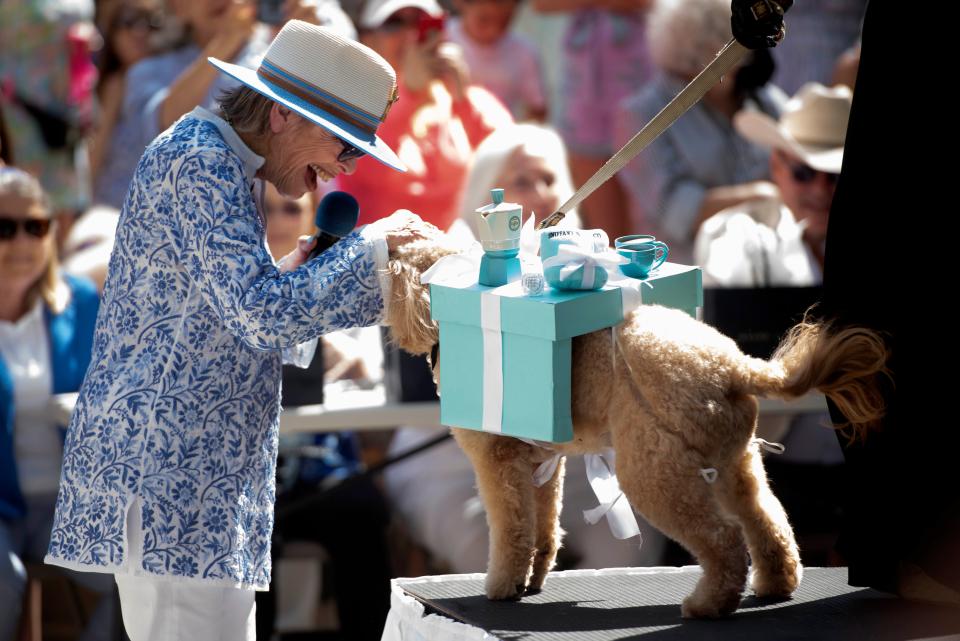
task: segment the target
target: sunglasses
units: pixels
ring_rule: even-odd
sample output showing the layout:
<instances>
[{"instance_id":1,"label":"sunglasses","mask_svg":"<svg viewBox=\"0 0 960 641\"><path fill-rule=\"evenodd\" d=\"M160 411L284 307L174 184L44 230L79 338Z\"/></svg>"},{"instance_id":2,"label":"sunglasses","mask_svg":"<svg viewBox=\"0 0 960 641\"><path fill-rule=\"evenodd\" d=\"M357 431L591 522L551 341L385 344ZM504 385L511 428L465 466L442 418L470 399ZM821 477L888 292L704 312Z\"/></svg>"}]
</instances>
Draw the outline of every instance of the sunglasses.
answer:
<instances>
[{"instance_id":1,"label":"sunglasses","mask_svg":"<svg viewBox=\"0 0 960 641\"><path fill-rule=\"evenodd\" d=\"M119 15L115 22L116 28L125 29L139 29L153 31L158 31L161 27L161 19L157 14L146 12L133 10L124 12Z\"/></svg>"},{"instance_id":2,"label":"sunglasses","mask_svg":"<svg viewBox=\"0 0 960 641\"><path fill-rule=\"evenodd\" d=\"M789 168L792 176L797 183L806 184L813 182L820 174L824 175L829 183L834 184L839 180L839 174L820 171L809 166L804 163L798 163L784 157L785 161Z\"/></svg>"},{"instance_id":3,"label":"sunglasses","mask_svg":"<svg viewBox=\"0 0 960 641\"><path fill-rule=\"evenodd\" d=\"M385 20L377 29L383 31L392 33L406 29L411 29L416 28L419 22L419 18L405 18L401 16L394 15Z\"/></svg>"},{"instance_id":4,"label":"sunglasses","mask_svg":"<svg viewBox=\"0 0 960 641\"><path fill-rule=\"evenodd\" d=\"M343 147L342 151L338 155L337 160L343 162L364 156L366 152L358 148L345 140L341 138L337 137L337 139Z\"/></svg>"},{"instance_id":5,"label":"sunglasses","mask_svg":"<svg viewBox=\"0 0 960 641\"><path fill-rule=\"evenodd\" d=\"M51 227L52 221L48 219L38 219L34 218L22 219L16 219L4 217L0 217L0 240L8 240L12 239L16 236L18 228L22 227L25 233L36 238L45 238Z\"/></svg>"}]
</instances>

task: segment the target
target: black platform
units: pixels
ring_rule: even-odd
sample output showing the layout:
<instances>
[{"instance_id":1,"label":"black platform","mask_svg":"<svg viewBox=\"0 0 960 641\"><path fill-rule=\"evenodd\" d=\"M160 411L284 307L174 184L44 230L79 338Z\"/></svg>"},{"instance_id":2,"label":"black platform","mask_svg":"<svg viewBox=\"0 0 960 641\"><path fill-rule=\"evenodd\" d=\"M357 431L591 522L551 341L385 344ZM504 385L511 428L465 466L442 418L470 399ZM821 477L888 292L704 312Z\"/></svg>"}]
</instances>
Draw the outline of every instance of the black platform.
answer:
<instances>
[{"instance_id":1,"label":"black platform","mask_svg":"<svg viewBox=\"0 0 960 641\"><path fill-rule=\"evenodd\" d=\"M698 567L683 568L627 569L591 573L582 571L551 574L542 593L525 597L519 602L490 602L484 596L482 579L451 576L449 580L424 582L413 579L400 582L400 588L424 604L427 612L440 614L484 630L502 640L547 641L601 641L644 638L687 640L699 639L790 640L841 640L960 639L960 608L906 602L873 590L848 586L846 568L807 568L799 590L787 601L769 602L748 594L743 600L740 608L731 618L717 621L691 621L680 618L680 602L692 590L701 573Z\"/></svg>"}]
</instances>

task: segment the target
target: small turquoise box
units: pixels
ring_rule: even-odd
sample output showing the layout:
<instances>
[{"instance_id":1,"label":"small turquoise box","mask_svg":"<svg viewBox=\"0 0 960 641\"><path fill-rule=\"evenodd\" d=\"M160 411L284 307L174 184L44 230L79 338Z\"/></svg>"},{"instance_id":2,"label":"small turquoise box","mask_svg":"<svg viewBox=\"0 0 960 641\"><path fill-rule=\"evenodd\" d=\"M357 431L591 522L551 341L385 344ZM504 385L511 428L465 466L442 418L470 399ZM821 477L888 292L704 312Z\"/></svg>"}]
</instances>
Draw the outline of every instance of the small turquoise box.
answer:
<instances>
[{"instance_id":1,"label":"small turquoise box","mask_svg":"<svg viewBox=\"0 0 960 641\"><path fill-rule=\"evenodd\" d=\"M562 291L548 288L541 296L524 296L519 281L495 288L473 285L460 288L431 284L431 315L440 327L440 377L441 423L450 426L475 429L544 441L565 442L573 438L570 402L572 338L620 323L623 319L621 289L610 285L596 291ZM646 280L642 292L644 304L657 304L681 309L695 316L696 307L703 305L700 269L666 263Z\"/></svg>"},{"instance_id":2,"label":"small turquoise box","mask_svg":"<svg viewBox=\"0 0 960 641\"><path fill-rule=\"evenodd\" d=\"M662 265L647 278L642 281L643 285L641 290L644 304L658 305L678 309L685 312L692 317L696 318L697 308L703 306L702 272L699 267L671 263L667 262Z\"/></svg>"}]
</instances>

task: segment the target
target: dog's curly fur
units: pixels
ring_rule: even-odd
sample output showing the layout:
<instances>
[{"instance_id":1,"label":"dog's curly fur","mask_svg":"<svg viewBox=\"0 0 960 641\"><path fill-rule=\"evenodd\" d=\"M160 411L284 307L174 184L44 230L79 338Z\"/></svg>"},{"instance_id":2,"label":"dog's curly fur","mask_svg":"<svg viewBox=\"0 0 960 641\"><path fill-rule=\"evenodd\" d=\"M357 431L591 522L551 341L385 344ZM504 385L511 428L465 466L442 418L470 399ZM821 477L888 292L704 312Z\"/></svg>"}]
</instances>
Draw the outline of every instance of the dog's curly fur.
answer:
<instances>
[{"instance_id":1,"label":"dog's curly fur","mask_svg":"<svg viewBox=\"0 0 960 641\"><path fill-rule=\"evenodd\" d=\"M737 608L748 577L748 553L752 566L751 586L758 596L786 598L798 587L802 571L797 545L785 512L769 487L754 434L758 412L757 395L796 398L816 388L833 400L850 419L853 436L861 436L883 416L883 402L874 379L886 375L887 349L875 332L858 328L835 331L827 324L808 321L794 327L770 361L745 356L730 338L676 310L644 305L632 313L619 326L578 337L573 341L572 408L575 440L555 446L562 455L596 452L612 443L616 453L616 473L628 500L649 522L692 552L704 570L701 580L682 604L682 616L711 618L728 615ZM508 437L454 427L453 434L473 465L491 533L486 589L489 599L514 599L541 589L564 535L559 526L563 464L549 483L535 488L532 472L554 452ZM400 347L414 354L427 354L439 336L430 316L428 289L418 281L420 273L452 250L432 239L402 246L390 259L393 291L387 314L393 339ZM699 470L717 469L716 482L706 483Z\"/></svg>"}]
</instances>

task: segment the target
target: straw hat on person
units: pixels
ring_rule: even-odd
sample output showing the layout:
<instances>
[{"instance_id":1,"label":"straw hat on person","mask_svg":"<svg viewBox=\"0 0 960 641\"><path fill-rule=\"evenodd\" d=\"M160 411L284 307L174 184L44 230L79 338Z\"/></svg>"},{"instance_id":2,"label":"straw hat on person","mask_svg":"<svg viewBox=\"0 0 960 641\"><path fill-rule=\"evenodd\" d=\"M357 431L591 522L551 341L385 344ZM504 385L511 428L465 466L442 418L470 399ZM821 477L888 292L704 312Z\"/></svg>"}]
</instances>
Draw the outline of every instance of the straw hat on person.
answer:
<instances>
[{"instance_id":1,"label":"straw hat on person","mask_svg":"<svg viewBox=\"0 0 960 641\"><path fill-rule=\"evenodd\" d=\"M258 69L251 69L212 58L207 60L219 69L262 95L287 107L385 164L398 170L406 171L398 156L375 134L397 98L397 84L395 71L381 56L368 47L343 37L331 29L292 19L284 25L267 50Z\"/></svg>"},{"instance_id":2,"label":"straw hat on person","mask_svg":"<svg viewBox=\"0 0 960 641\"><path fill-rule=\"evenodd\" d=\"M829 173L840 173L846 132L852 101L852 92L848 87L840 85L830 88L818 83L807 83L786 104L779 121L759 111L745 110L735 114L734 126L745 138L762 145L785 151L795 156L814 169Z\"/></svg>"}]
</instances>

